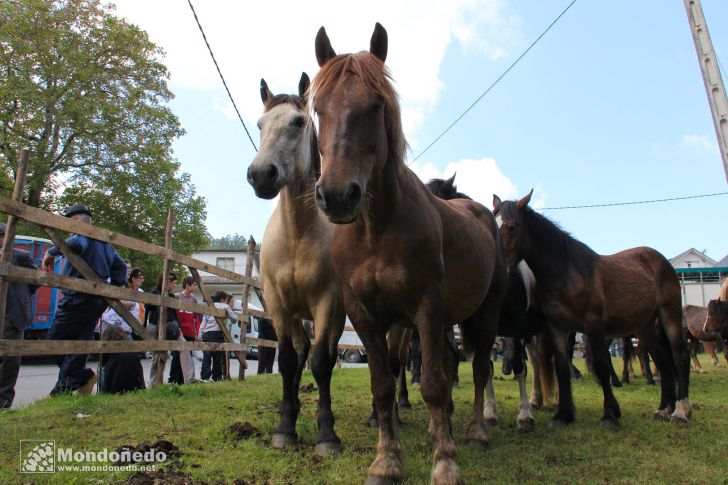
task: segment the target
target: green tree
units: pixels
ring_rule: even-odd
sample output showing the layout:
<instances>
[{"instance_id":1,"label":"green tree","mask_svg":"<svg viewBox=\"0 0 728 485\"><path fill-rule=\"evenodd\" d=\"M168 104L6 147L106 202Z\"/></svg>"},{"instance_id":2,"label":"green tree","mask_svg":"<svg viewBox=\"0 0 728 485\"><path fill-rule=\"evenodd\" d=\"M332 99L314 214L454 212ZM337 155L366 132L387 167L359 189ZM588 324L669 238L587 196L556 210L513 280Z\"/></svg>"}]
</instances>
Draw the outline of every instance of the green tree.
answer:
<instances>
[{"instance_id":1,"label":"green tree","mask_svg":"<svg viewBox=\"0 0 728 485\"><path fill-rule=\"evenodd\" d=\"M209 249L234 249L247 250L247 239L242 235L237 234L231 235L226 235L220 238L212 238L208 246Z\"/></svg>"},{"instance_id":2,"label":"green tree","mask_svg":"<svg viewBox=\"0 0 728 485\"><path fill-rule=\"evenodd\" d=\"M7 195L11 189L7 182L14 179L19 151L24 147L30 146L31 157L25 197L28 204L54 211L70 203L83 202L93 208L96 224L158 244L163 244L168 207L174 207L176 212L174 249L188 253L203 247L209 242L204 223L206 216L204 199L196 195L188 175L178 173L179 167L172 157L171 143L185 132L167 105L173 96L167 87L168 71L160 60L164 52L150 41L146 33L112 14L112 8L94 0L6 0L0 3L0 191Z\"/></svg>"}]
</instances>

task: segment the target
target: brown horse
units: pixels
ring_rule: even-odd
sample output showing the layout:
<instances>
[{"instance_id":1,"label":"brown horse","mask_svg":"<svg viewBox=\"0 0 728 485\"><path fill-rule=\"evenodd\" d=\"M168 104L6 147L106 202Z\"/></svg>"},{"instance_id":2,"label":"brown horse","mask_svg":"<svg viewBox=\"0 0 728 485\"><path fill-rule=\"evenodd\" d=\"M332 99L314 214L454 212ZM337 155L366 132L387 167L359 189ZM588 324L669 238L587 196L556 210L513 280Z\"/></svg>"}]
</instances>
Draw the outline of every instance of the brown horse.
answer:
<instances>
[{"instance_id":1,"label":"brown horse","mask_svg":"<svg viewBox=\"0 0 728 485\"><path fill-rule=\"evenodd\" d=\"M704 325L703 326L703 332L710 335L715 335L724 340L724 345L728 348L728 301L723 299L721 296L718 299L709 301L707 308L707 313ZM725 283L724 282L724 287L728 287Z\"/></svg>"},{"instance_id":2,"label":"brown horse","mask_svg":"<svg viewBox=\"0 0 728 485\"><path fill-rule=\"evenodd\" d=\"M600 256L528 206L532 192L520 200L503 202L495 195L493 205L500 224L506 262L511 268L524 259L536 277L535 299L544 314L555 346L555 362L559 385L558 408L550 424L556 426L570 424L574 419L574 409L566 350L566 338L569 331L578 330L587 336L594 358L595 369L604 393L604 412L601 425L616 428L621 413L610 384L610 368L606 338L635 334L650 352L661 373L661 401L654 417L669 418L676 422L687 422L691 414L688 396L689 376L689 357L682 334L680 285L674 269L662 255L653 249L644 247L630 249L610 256ZM677 377L677 396L675 392L675 373Z\"/></svg>"},{"instance_id":3,"label":"brown horse","mask_svg":"<svg viewBox=\"0 0 728 485\"><path fill-rule=\"evenodd\" d=\"M320 158L315 130L306 105L305 93L309 85L309 77L303 72L299 85L299 95L272 95L265 81L261 79L261 96L265 111L259 122L261 133L260 150L248 169L248 180L260 198L271 199L280 193L280 200L266 227L261 255L261 273L267 305L274 324L279 343L279 366L283 383L283 396L279 423L271 438L273 447L280 448L297 444L296 423L300 411L299 390L301 376L311 344L303 329L302 319L315 321L315 339L311 368L319 390L317 421L319 429L315 452L322 455L341 450L340 441L334 430L334 417L331 407L330 382L333 368L337 360L337 347L344 328L345 316L342 293L331 262L330 245L333 227L317 209L311 198L320 168Z\"/></svg>"},{"instance_id":4,"label":"brown horse","mask_svg":"<svg viewBox=\"0 0 728 485\"><path fill-rule=\"evenodd\" d=\"M701 373L705 372L700 363L697 357L697 353L699 342L702 342L705 352L710 356L712 364L716 366L720 366L719 360L716 354L716 349L723 352L726 360L728 363L728 347L723 345L723 339L713 333L708 333L703 330L708 314L707 308L694 305L687 305L683 307L683 313L684 323L687 329L687 334L691 358L693 366L693 370Z\"/></svg>"},{"instance_id":5,"label":"brown horse","mask_svg":"<svg viewBox=\"0 0 728 485\"><path fill-rule=\"evenodd\" d=\"M403 133L398 99L384 63L387 53L387 31L378 23L371 38L370 51L336 56L323 27L316 37L316 57L321 68L311 87L313 106L319 120L323 171L316 187L316 203L335 224L332 253L335 269L341 281L347 312L368 353L372 389L379 416L379 441L376 460L369 466L367 483L390 483L403 479L403 449L398 438L394 410L394 384L387 357L386 331L395 323L418 329L423 355L421 392L431 414L435 449L431 481L437 484L462 483L448 409L451 396L454 369L445 344L445 327L459 321L466 343L475 353L473 363L475 399L466 441L473 446L482 447L487 443L483 413L485 384L490 371L489 353L493 344L506 276L496 224L490 210L472 201L461 199L446 201L436 198L404 163L406 144Z\"/></svg>"}]
</instances>

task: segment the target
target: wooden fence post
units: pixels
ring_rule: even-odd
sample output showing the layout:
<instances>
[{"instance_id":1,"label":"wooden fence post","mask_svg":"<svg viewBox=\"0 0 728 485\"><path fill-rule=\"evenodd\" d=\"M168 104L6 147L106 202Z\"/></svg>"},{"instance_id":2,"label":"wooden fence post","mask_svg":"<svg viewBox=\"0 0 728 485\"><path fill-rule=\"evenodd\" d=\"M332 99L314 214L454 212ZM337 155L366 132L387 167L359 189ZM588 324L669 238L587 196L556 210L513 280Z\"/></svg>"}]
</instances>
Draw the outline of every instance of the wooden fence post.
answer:
<instances>
[{"instance_id":1,"label":"wooden fence post","mask_svg":"<svg viewBox=\"0 0 728 485\"><path fill-rule=\"evenodd\" d=\"M241 322L240 343L245 343L248 318L248 309L250 285L244 283L243 290L242 312L243 318ZM255 238L251 235L248 241L247 250L247 256L245 274L249 281L252 276L256 244ZM246 366L241 363L239 371L239 380L245 380L245 370Z\"/></svg>"},{"instance_id":2,"label":"wooden fence post","mask_svg":"<svg viewBox=\"0 0 728 485\"><path fill-rule=\"evenodd\" d=\"M29 160L29 148L24 148L20 155L13 194L13 200L22 202ZM7 221L3 243L2 252L0 255L0 262L9 262L12 257L16 232L17 218L11 215L9 215ZM8 283L6 278L0 276L0 340L4 335L5 319L7 299L7 293Z\"/></svg>"},{"instance_id":3,"label":"wooden fence post","mask_svg":"<svg viewBox=\"0 0 728 485\"><path fill-rule=\"evenodd\" d=\"M166 365L168 355L166 351L157 353L153 361L157 366L151 370L155 373L155 382L162 385L164 381L164 372ZM157 323L158 333L157 340L166 340L167 313L168 309L164 306L160 306L159 319ZM171 250L174 219L174 213L173 208L169 208L165 237L165 250ZM166 297L168 293L169 281L170 263L169 259L164 258L163 265L161 296Z\"/></svg>"}]
</instances>

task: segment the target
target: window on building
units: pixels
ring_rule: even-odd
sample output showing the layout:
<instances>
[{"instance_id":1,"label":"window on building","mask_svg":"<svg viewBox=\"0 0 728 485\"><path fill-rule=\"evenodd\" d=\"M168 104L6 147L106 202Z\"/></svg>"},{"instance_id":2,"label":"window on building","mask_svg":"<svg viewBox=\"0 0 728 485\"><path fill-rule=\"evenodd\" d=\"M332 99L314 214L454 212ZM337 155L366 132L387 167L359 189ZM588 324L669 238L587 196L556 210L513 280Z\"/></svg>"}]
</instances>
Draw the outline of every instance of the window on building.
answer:
<instances>
[{"instance_id":1,"label":"window on building","mask_svg":"<svg viewBox=\"0 0 728 485\"><path fill-rule=\"evenodd\" d=\"M234 258L232 257L218 257L216 260L216 266L231 271L235 270L234 269Z\"/></svg>"}]
</instances>

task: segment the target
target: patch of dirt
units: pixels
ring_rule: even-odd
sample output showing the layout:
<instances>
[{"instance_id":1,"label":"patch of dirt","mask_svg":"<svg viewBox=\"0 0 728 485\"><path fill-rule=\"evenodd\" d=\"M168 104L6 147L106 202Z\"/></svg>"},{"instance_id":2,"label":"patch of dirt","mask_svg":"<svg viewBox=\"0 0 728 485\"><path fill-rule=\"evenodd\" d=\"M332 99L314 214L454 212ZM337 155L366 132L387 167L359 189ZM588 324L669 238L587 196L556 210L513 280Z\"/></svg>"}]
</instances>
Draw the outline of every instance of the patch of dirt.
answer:
<instances>
[{"instance_id":1,"label":"patch of dirt","mask_svg":"<svg viewBox=\"0 0 728 485\"><path fill-rule=\"evenodd\" d=\"M317 391L317 389L314 385L313 383L310 383L299 387L301 388L298 390L303 393L310 393L316 391Z\"/></svg>"},{"instance_id":2,"label":"patch of dirt","mask_svg":"<svg viewBox=\"0 0 728 485\"><path fill-rule=\"evenodd\" d=\"M121 456L120 460L113 464L119 466L134 463L139 463L144 462L144 458L138 461L135 460L133 454L136 452L140 452L143 458L145 453L149 456L153 454L155 455L160 452L165 452L167 460L179 458L181 454L178 447L168 440L160 439L151 445L146 441L140 442L137 446L129 445L123 445L116 448L116 450ZM153 457L150 463L156 463ZM147 453L151 450L154 450L153 453ZM131 452L124 455L125 451Z\"/></svg>"},{"instance_id":3,"label":"patch of dirt","mask_svg":"<svg viewBox=\"0 0 728 485\"><path fill-rule=\"evenodd\" d=\"M135 473L126 481L121 483L128 485L206 485L206 482L198 481L193 480L189 474L184 473L182 464L178 462L174 462L166 467L152 472L143 472L139 471Z\"/></svg>"},{"instance_id":4,"label":"patch of dirt","mask_svg":"<svg viewBox=\"0 0 728 485\"><path fill-rule=\"evenodd\" d=\"M242 479L238 478L240 479L236 479L231 483L234 485L271 485L272 482L268 481L270 480L265 479L261 482L257 481L255 478L251 479L252 481L246 479Z\"/></svg>"},{"instance_id":5,"label":"patch of dirt","mask_svg":"<svg viewBox=\"0 0 728 485\"><path fill-rule=\"evenodd\" d=\"M224 433L231 435L236 441L245 440L253 438L260 438L264 435L260 430L248 422L244 422L246 423L236 422L229 426L224 429Z\"/></svg>"}]
</instances>

